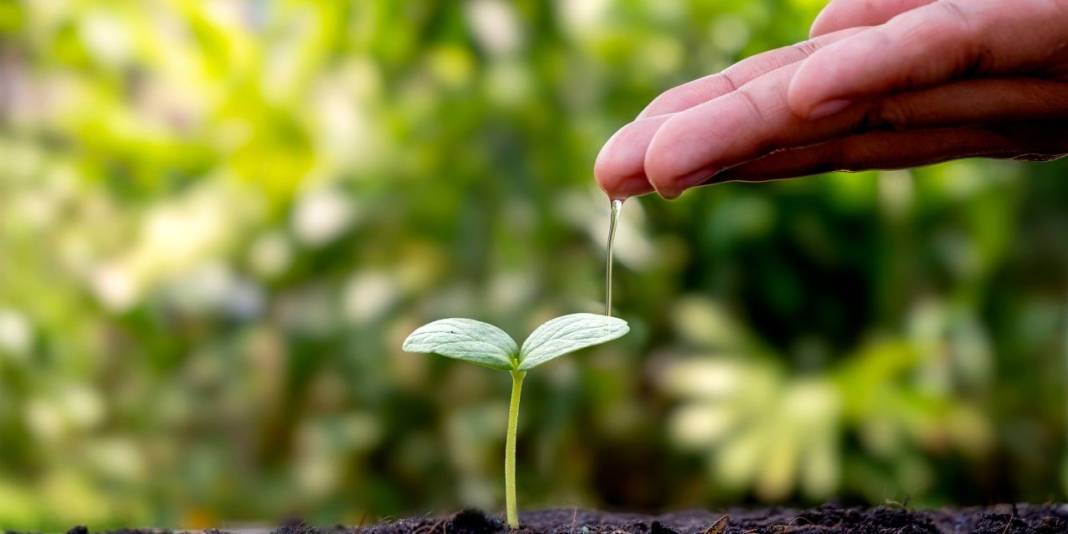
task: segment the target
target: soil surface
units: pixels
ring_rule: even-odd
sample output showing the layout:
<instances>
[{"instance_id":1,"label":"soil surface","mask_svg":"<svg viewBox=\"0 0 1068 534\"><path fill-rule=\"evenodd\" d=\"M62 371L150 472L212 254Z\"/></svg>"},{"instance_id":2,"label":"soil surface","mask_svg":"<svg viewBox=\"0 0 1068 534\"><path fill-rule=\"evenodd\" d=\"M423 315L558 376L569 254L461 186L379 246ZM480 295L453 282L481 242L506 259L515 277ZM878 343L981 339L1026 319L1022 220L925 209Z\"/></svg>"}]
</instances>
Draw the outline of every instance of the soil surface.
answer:
<instances>
[{"instance_id":1,"label":"soil surface","mask_svg":"<svg viewBox=\"0 0 1068 534\"><path fill-rule=\"evenodd\" d=\"M918 510L901 507L844 507L831 504L812 509L773 508L733 509L721 512L693 511L653 515L601 512L578 509L553 509L521 513L519 534L563 533L570 534L814 534L821 533L884 534L1006 534L1013 533L1068 534L1068 504L1030 505L1008 505L955 509ZM395 520L367 526L351 527L340 526L314 527L297 520L287 522L275 529L211 529L201 534L485 534L509 531L500 516L487 514L478 510L465 510L451 516L436 517L428 516ZM169 530L112 530L111 534L161 534ZM89 534L90 529L81 526L70 529L67 534Z\"/></svg>"},{"instance_id":2,"label":"soil surface","mask_svg":"<svg viewBox=\"0 0 1068 534\"><path fill-rule=\"evenodd\" d=\"M803 534L830 533L877 534L938 534L951 533L1002 534L1013 533L1068 534L1068 505L1009 505L966 509L915 510L898 507L851 508L834 505L826 505L813 509L764 508L758 509L733 509L722 512L696 511L671 513L656 516L626 513L609 513L575 509L557 509L520 513L520 533L612 534L617 533L660 534ZM360 534L482 534L508 531L501 518L475 510L466 510L449 517L408 518L357 529Z\"/></svg>"}]
</instances>

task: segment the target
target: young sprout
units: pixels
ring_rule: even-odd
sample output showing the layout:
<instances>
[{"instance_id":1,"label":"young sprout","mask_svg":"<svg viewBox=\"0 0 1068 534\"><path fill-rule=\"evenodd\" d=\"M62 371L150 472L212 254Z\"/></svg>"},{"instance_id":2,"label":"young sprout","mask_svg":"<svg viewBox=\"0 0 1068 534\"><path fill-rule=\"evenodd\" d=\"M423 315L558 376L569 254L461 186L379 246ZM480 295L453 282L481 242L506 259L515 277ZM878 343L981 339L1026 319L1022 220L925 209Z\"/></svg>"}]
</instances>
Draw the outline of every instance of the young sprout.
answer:
<instances>
[{"instance_id":1,"label":"young sprout","mask_svg":"<svg viewBox=\"0 0 1068 534\"><path fill-rule=\"evenodd\" d=\"M519 525L516 501L515 466L516 436L522 383L527 371L560 356L619 338L629 331L627 323L619 318L589 313L576 313L555 318L539 326L519 347L509 335L495 326L475 320L463 318L453 318L438 320L418 328L403 343L403 350L416 353L434 353L443 356L463 360L494 369L509 371L513 377L506 439L505 468L506 513L509 526L517 529Z\"/></svg>"}]
</instances>

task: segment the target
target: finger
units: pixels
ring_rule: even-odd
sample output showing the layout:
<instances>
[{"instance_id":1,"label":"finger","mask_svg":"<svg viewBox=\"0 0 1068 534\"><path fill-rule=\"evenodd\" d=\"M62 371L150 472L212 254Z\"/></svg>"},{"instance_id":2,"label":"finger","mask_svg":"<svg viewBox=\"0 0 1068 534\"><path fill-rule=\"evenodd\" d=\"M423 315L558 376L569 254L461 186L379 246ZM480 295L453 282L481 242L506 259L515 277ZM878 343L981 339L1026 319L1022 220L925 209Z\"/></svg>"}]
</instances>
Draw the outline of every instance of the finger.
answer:
<instances>
[{"instance_id":1,"label":"finger","mask_svg":"<svg viewBox=\"0 0 1068 534\"><path fill-rule=\"evenodd\" d=\"M626 198L654 191L644 173L644 161L646 148L658 128L672 116L661 115L637 120L628 124L616 132L604 145L598 155L594 167L595 178L602 189L612 198Z\"/></svg>"},{"instance_id":2,"label":"finger","mask_svg":"<svg viewBox=\"0 0 1068 534\"><path fill-rule=\"evenodd\" d=\"M798 67L796 63L780 68L762 76L728 94L672 115L655 131L644 153L643 167L645 175L657 193L666 198L674 198L687 188L702 182L706 177L732 164L755 158L776 147L779 134L793 136L804 121L793 115L786 104L785 95L789 81Z\"/></svg>"},{"instance_id":3,"label":"finger","mask_svg":"<svg viewBox=\"0 0 1068 534\"><path fill-rule=\"evenodd\" d=\"M806 118L816 118L834 113L853 102L896 91L921 88L976 74L999 74L1026 67L1031 58L1047 57L1062 44L1064 20L1068 11L1047 0L1020 0L1013 2L998 0L976 0L965 2L943 0L903 13L886 23L833 43L817 51L801 65L790 85L788 101L794 112Z\"/></svg>"},{"instance_id":4,"label":"finger","mask_svg":"<svg viewBox=\"0 0 1068 534\"><path fill-rule=\"evenodd\" d=\"M856 129L891 129L898 130L953 126L974 125L1031 120L1044 121L1056 119L1068 120L1068 83L1023 77L1015 78L965 80L927 89L893 95L859 105L855 111L845 116L862 117Z\"/></svg>"},{"instance_id":5,"label":"finger","mask_svg":"<svg viewBox=\"0 0 1068 534\"><path fill-rule=\"evenodd\" d=\"M899 14L930 3L935 0L832 0L819 14L811 25L810 36L815 37L848 28L863 26L874 26L882 24Z\"/></svg>"},{"instance_id":6,"label":"finger","mask_svg":"<svg viewBox=\"0 0 1068 534\"><path fill-rule=\"evenodd\" d=\"M968 157L1020 158L1025 159L1052 159L1068 153L1068 127L1051 124L1046 128L1015 135L1012 130L1002 131L965 127L902 132L871 132L804 147L779 151L724 171L710 180L706 184L734 181L765 181L791 178L834 171L854 171L908 168Z\"/></svg>"},{"instance_id":7,"label":"finger","mask_svg":"<svg viewBox=\"0 0 1068 534\"><path fill-rule=\"evenodd\" d=\"M770 73L729 94L672 116L657 129L645 152L644 173L655 189L669 199L721 170L765 155L777 149L798 147L873 130L905 130L981 124L1008 120L1068 118L1068 83L1045 81L1030 78L971 80L923 90L899 94L862 103L829 117L813 120L800 119L792 112L786 102L789 80L797 68L795 64Z\"/></svg>"},{"instance_id":8,"label":"finger","mask_svg":"<svg viewBox=\"0 0 1068 534\"><path fill-rule=\"evenodd\" d=\"M732 91L753 79L778 68L805 59L822 47L857 33L860 28L853 28L842 31L831 33L803 42L773 50L749 57L718 73L688 82L668 90L658 96L640 112L637 118L641 119L684 110Z\"/></svg>"},{"instance_id":9,"label":"finger","mask_svg":"<svg viewBox=\"0 0 1068 534\"><path fill-rule=\"evenodd\" d=\"M650 103L638 116L637 120L621 128L605 143L597 157L594 167L594 174L601 188L612 198L622 198L653 192L652 188L644 174L644 153L655 131L672 113L686 109L729 92L759 76L778 67L796 62L807 57L822 46L857 33L861 29L850 29L750 57L721 72L687 83L664 92Z\"/></svg>"}]
</instances>

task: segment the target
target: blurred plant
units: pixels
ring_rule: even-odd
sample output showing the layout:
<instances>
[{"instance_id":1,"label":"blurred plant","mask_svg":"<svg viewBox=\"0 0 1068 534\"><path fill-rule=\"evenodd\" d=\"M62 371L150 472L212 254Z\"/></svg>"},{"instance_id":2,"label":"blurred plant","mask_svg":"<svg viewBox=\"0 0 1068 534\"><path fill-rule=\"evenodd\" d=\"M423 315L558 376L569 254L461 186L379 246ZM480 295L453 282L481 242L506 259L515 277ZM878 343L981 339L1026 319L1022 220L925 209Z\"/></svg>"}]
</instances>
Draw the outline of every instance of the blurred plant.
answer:
<instances>
[{"instance_id":1,"label":"blurred plant","mask_svg":"<svg viewBox=\"0 0 1068 534\"><path fill-rule=\"evenodd\" d=\"M513 379L507 429L505 457L505 478L507 523L513 528L519 528L516 497L515 459L518 418L523 379L530 369L572 352L616 339L626 334L630 329L625 321L610 316L584 313L576 313L555 318L536 328L520 347L507 333L492 325L471 319L455 318L438 320L418 328L403 343L403 350L410 352L433 353L466 361L490 368L509 371Z\"/></svg>"},{"instance_id":2,"label":"blurred plant","mask_svg":"<svg viewBox=\"0 0 1068 534\"><path fill-rule=\"evenodd\" d=\"M842 441L855 434L870 458L895 460L902 469L890 474L910 494L922 493L930 482L929 469L910 452L913 447L928 448L933 452L953 447L979 457L990 447L991 431L989 423L974 407L952 401L946 393L925 389L923 374L919 372L929 352L909 342L878 340L867 342L828 371L791 377L775 355L717 304L703 299L689 299L678 306L683 336L704 346L706 354L672 359L659 375L660 384L669 395L683 400L673 413L667 425L674 443L688 450L707 451L709 467L716 480L732 491L754 487L761 500L780 501L799 485L802 494L815 501L824 500L839 490L844 461ZM878 501L887 498L884 482L873 484L863 467L856 467L852 487L865 491L869 500Z\"/></svg>"}]
</instances>

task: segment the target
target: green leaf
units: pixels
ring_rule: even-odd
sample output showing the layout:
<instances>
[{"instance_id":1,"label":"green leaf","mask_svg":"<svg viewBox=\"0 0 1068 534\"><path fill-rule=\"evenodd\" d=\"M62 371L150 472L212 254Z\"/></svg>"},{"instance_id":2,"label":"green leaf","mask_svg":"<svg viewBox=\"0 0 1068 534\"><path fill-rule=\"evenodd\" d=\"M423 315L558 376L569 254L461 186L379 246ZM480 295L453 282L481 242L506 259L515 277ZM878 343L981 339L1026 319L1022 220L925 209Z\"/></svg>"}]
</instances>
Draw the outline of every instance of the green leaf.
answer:
<instances>
[{"instance_id":1,"label":"green leaf","mask_svg":"<svg viewBox=\"0 0 1068 534\"><path fill-rule=\"evenodd\" d=\"M432 322L419 328L409 335L402 345L403 351L419 353L434 353L443 356L467 361L496 369L509 370L513 368L513 360L519 351L516 342L506 333L496 326L476 320L464 318L449 318Z\"/></svg>"},{"instance_id":2,"label":"green leaf","mask_svg":"<svg viewBox=\"0 0 1068 534\"><path fill-rule=\"evenodd\" d=\"M584 348L603 343L621 337L630 330L625 320L604 315L587 313L576 313L555 318L541 325L524 341L520 354L518 370L527 370L558 357Z\"/></svg>"}]
</instances>

